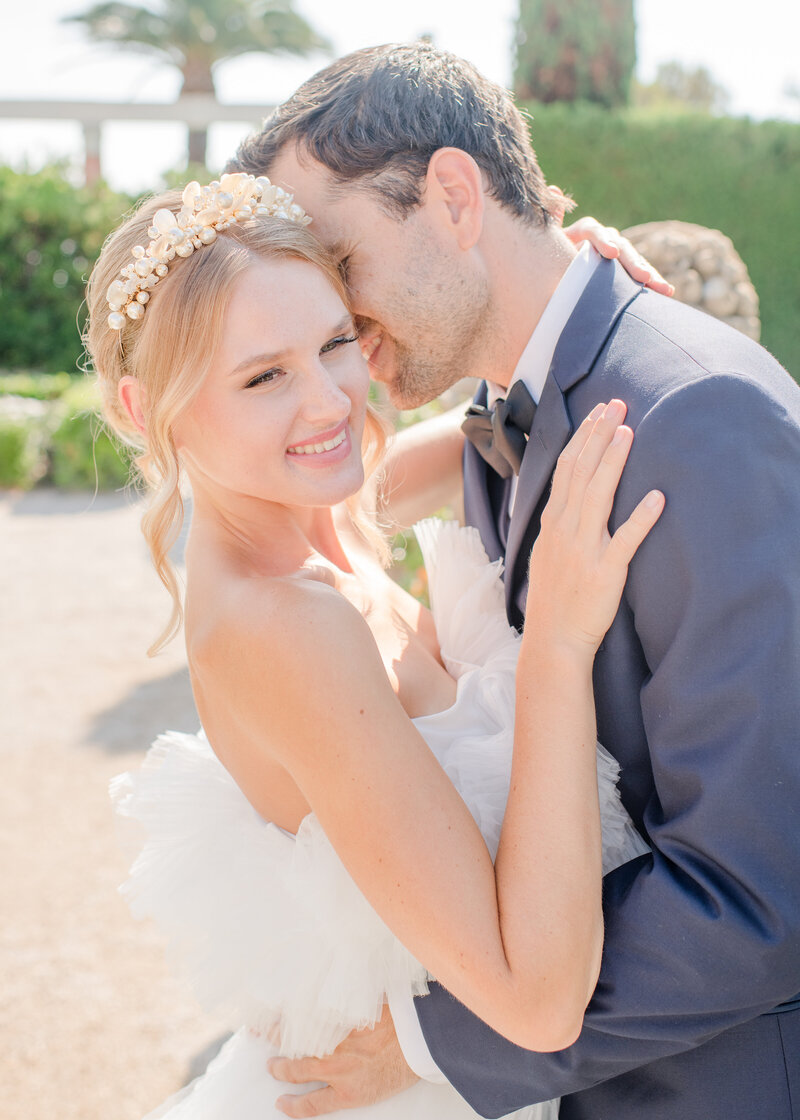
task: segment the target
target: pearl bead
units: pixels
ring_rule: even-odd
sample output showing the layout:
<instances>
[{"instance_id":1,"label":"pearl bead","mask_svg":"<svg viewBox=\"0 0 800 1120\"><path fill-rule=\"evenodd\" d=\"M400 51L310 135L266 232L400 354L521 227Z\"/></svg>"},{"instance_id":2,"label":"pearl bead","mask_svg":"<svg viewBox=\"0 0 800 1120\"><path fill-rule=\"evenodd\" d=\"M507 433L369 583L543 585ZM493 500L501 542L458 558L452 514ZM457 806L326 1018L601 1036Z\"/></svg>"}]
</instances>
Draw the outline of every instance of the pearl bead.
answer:
<instances>
[{"instance_id":1,"label":"pearl bead","mask_svg":"<svg viewBox=\"0 0 800 1120\"><path fill-rule=\"evenodd\" d=\"M207 226L199 231L198 238L203 245L210 245L216 240L217 236L216 231L211 226Z\"/></svg>"},{"instance_id":2,"label":"pearl bead","mask_svg":"<svg viewBox=\"0 0 800 1120\"><path fill-rule=\"evenodd\" d=\"M117 331L121 330L125 326L126 318L120 311L114 310L109 315L107 321L110 328Z\"/></svg>"},{"instance_id":3,"label":"pearl bead","mask_svg":"<svg viewBox=\"0 0 800 1120\"><path fill-rule=\"evenodd\" d=\"M182 243L176 246L175 251L178 256L185 258L191 256L194 251L194 247L190 241L184 240Z\"/></svg>"},{"instance_id":4,"label":"pearl bead","mask_svg":"<svg viewBox=\"0 0 800 1120\"><path fill-rule=\"evenodd\" d=\"M233 198L231 194L225 191L221 191L216 194L215 201L216 205L222 210L229 209L233 203Z\"/></svg>"},{"instance_id":5,"label":"pearl bead","mask_svg":"<svg viewBox=\"0 0 800 1120\"><path fill-rule=\"evenodd\" d=\"M109 303L116 302L121 304L126 302L126 292L122 282L119 280L114 280L107 290L106 297Z\"/></svg>"},{"instance_id":6,"label":"pearl bead","mask_svg":"<svg viewBox=\"0 0 800 1120\"><path fill-rule=\"evenodd\" d=\"M153 270L154 262L148 258L144 258L137 261L135 268L136 273L140 277L144 277L150 274Z\"/></svg>"},{"instance_id":7,"label":"pearl bead","mask_svg":"<svg viewBox=\"0 0 800 1120\"><path fill-rule=\"evenodd\" d=\"M253 209L248 205L240 208L235 211L234 216L237 221L243 222L253 217Z\"/></svg>"},{"instance_id":8,"label":"pearl bead","mask_svg":"<svg viewBox=\"0 0 800 1120\"><path fill-rule=\"evenodd\" d=\"M136 245L131 250L133 257L138 260L142 259L145 255L145 248L140 245Z\"/></svg>"},{"instance_id":9,"label":"pearl bead","mask_svg":"<svg viewBox=\"0 0 800 1120\"><path fill-rule=\"evenodd\" d=\"M132 320L139 320L144 314L144 307L139 303L134 301L127 305L126 312L127 316Z\"/></svg>"},{"instance_id":10,"label":"pearl bead","mask_svg":"<svg viewBox=\"0 0 800 1120\"><path fill-rule=\"evenodd\" d=\"M147 231L147 235L151 240L155 240L159 235L159 230L154 226L150 226Z\"/></svg>"},{"instance_id":11,"label":"pearl bead","mask_svg":"<svg viewBox=\"0 0 800 1120\"><path fill-rule=\"evenodd\" d=\"M139 304L144 305L149 301L150 297L149 292L145 291L142 291L137 294L136 299Z\"/></svg>"},{"instance_id":12,"label":"pearl bead","mask_svg":"<svg viewBox=\"0 0 800 1120\"><path fill-rule=\"evenodd\" d=\"M155 269L155 273L157 277L163 277L167 275L169 270L167 264L161 263L156 265Z\"/></svg>"},{"instance_id":13,"label":"pearl bead","mask_svg":"<svg viewBox=\"0 0 800 1120\"><path fill-rule=\"evenodd\" d=\"M133 296L140 286L137 279L129 279L122 285L127 296Z\"/></svg>"}]
</instances>

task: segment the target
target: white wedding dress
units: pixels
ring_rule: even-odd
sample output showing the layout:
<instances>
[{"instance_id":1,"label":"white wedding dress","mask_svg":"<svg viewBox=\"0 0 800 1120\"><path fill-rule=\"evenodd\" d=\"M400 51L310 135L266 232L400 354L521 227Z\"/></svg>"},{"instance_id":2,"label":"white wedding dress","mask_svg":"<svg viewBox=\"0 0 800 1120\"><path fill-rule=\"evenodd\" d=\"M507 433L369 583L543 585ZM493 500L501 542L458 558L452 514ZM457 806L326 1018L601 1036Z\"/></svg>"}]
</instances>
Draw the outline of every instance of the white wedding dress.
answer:
<instances>
[{"instance_id":1,"label":"white wedding dress","mask_svg":"<svg viewBox=\"0 0 800 1120\"><path fill-rule=\"evenodd\" d=\"M396 939L355 886L312 814L304 818L296 838L260 818L216 757L204 736L170 732L157 739L139 773L121 775L111 783L117 814L138 824L140 851L121 890L137 918L152 917L167 937L172 964L189 979L204 1006L226 1012L239 1028L202 1075L149 1116L150 1120L278 1120L275 1098L299 1088L276 1082L266 1071L267 1058L278 1052L261 1032L281 1019L281 1054L324 1056L352 1030L375 1023L387 994L406 990L418 995L427 992L427 972ZM520 639L506 621L500 563L489 564L477 531L434 519L416 526L428 573L431 602L444 664L457 682L457 697L450 709L413 721L470 808L494 858L508 790L513 734L514 676ZM477 1115L450 1086L421 1082L388 1101L336 1115L357 1120L473 1120ZM616 790L617 764L598 746L598 774L604 832L604 872L648 850L623 809ZM515 1111L518 1120L554 1120L557 1101Z\"/></svg>"}]
</instances>

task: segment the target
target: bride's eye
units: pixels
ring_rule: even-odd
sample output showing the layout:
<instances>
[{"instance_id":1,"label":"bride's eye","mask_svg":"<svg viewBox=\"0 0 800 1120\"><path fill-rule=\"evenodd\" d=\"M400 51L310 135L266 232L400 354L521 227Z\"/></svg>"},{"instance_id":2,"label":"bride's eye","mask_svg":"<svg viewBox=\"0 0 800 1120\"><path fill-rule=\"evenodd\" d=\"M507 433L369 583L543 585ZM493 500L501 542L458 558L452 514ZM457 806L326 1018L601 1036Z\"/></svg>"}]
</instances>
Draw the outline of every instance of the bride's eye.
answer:
<instances>
[{"instance_id":1,"label":"bride's eye","mask_svg":"<svg viewBox=\"0 0 800 1120\"><path fill-rule=\"evenodd\" d=\"M352 335L344 336L340 336L331 340L322 346L320 352L321 354L328 353L346 344L358 341L359 335L355 333Z\"/></svg>"},{"instance_id":2,"label":"bride's eye","mask_svg":"<svg viewBox=\"0 0 800 1120\"><path fill-rule=\"evenodd\" d=\"M277 367L265 371L252 379L246 384L245 388L255 387L259 385L273 383L279 376L283 374L283 370Z\"/></svg>"}]
</instances>

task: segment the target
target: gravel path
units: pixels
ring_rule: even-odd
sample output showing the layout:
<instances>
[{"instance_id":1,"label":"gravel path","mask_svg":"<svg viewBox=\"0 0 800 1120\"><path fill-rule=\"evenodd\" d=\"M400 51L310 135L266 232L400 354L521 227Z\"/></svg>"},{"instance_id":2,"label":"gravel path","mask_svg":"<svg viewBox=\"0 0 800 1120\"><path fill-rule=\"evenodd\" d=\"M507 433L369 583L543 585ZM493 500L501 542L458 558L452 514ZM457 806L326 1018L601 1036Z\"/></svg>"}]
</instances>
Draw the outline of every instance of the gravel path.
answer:
<instances>
[{"instance_id":1,"label":"gravel path","mask_svg":"<svg viewBox=\"0 0 800 1120\"><path fill-rule=\"evenodd\" d=\"M0 1008L0 1118L12 1120L136 1120L187 1080L192 1061L217 1040L225 1027L203 1014L183 987L166 973L161 939L149 925L134 922L115 889L126 873L106 793L111 776L138 764L155 733L166 728L193 730L197 725L180 638L153 661L144 652L168 614L168 598L152 572L138 527L140 510L122 495L66 495L44 490L25 495L0 493Z\"/></svg>"}]
</instances>

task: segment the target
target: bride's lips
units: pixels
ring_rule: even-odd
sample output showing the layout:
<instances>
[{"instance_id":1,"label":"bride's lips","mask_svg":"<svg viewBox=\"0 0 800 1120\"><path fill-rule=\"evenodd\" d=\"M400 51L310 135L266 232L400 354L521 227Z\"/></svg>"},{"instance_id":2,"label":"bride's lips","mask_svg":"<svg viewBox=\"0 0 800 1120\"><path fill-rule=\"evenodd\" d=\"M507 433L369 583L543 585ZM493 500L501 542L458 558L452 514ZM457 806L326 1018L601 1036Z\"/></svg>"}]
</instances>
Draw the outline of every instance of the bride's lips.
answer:
<instances>
[{"instance_id":1,"label":"bride's lips","mask_svg":"<svg viewBox=\"0 0 800 1120\"><path fill-rule=\"evenodd\" d=\"M329 466L347 458L352 448L349 425L349 417L334 428L323 432L311 438L289 446L286 453L293 460L306 466L317 468Z\"/></svg>"}]
</instances>

